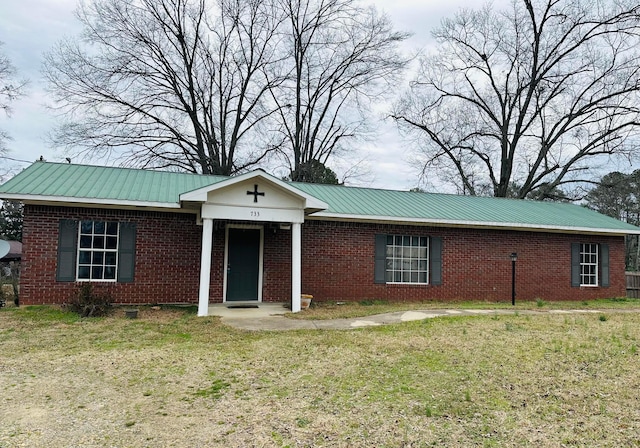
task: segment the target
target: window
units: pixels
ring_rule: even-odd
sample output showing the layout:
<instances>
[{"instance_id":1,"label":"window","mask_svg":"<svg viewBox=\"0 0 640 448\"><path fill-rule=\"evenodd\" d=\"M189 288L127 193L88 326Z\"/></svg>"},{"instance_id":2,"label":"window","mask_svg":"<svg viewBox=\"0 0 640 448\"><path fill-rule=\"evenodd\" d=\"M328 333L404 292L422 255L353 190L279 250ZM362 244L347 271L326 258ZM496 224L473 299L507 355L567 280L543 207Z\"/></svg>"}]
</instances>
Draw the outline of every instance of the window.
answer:
<instances>
[{"instance_id":1,"label":"window","mask_svg":"<svg viewBox=\"0 0 640 448\"><path fill-rule=\"evenodd\" d=\"M85 280L98 281L116 281L118 259L118 248L119 226L118 222L92 221L81 221L79 226L77 262L77 280L81 281Z\"/></svg>"},{"instance_id":2,"label":"window","mask_svg":"<svg viewBox=\"0 0 640 448\"><path fill-rule=\"evenodd\" d=\"M428 268L429 264L428 255L428 238L424 237L395 235L387 235L386 248L386 268L385 279L387 283L419 283L424 284L428 283Z\"/></svg>"},{"instance_id":3,"label":"window","mask_svg":"<svg viewBox=\"0 0 640 448\"><path fill-rule=\"evenodd\" d=\"M590 243L582 243L580 246L580 286L598 286L598 244Z\"/></svg>"},{"instance_id":4,"label":"window","mask_svg":"<svg viewBox=\"0 0 640 448\"><path fill-rule=\"evenodd\" d=\"M98 221L82 221L62 219L59 222L56 280L60 282L93 281L116 281L120 283L133 283L135 279L136 241L136 223L129 221L116 222Z\"/></svg>"}]
</instances>

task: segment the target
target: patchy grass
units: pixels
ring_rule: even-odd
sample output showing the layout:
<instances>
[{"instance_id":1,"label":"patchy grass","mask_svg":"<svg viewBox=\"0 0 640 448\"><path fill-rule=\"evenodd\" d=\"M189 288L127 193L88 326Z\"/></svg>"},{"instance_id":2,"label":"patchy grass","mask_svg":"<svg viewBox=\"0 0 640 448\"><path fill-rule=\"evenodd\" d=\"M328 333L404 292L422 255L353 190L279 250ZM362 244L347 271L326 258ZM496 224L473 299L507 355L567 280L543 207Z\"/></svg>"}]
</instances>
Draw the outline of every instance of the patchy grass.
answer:
<instances>
[{"instance_id":1,"label":"patchy grass","mask_svg":"<svg viewBox=\"0 0 640 448\"><path fill-rule=\"evenodd\" d=\"M366 300L358 302L341 302L337 301L319 302L313 302L310 308L300 313L288 313L284 316L292 319L313 320L318 320L361 317L384 313L412 310L445 309L451 308L458 309L482 309L497 310L501 309L518 310L535 310L539 311L552 310L583 309L629 309L640 308L640 299L620 298L605 299L584 301L544 301L540 299L533 301L517 301L515 306L511 306L511 302L497 302L477 301L455 302L426 301L420 302L392 302L381 300Z\"/></svg>"},{"instance_id":2,"label":"patchy grass","mask_svg":"<svg viewBox=\"0 0 640 448\"><path fill-rule=\"evenodd\" d=\"M605 321L597 314L564 314L451 317L349 331L242 332L222 325L218 318L198 318L181 309L161 310L142 309L137 320L118 315L97 319L73 319L65 313L43 307L0 311L0 378L0 446L194 446L339 447L598 446L640 446L639 375L640 314L607 312Z\"/></svg>"}]
</instances>

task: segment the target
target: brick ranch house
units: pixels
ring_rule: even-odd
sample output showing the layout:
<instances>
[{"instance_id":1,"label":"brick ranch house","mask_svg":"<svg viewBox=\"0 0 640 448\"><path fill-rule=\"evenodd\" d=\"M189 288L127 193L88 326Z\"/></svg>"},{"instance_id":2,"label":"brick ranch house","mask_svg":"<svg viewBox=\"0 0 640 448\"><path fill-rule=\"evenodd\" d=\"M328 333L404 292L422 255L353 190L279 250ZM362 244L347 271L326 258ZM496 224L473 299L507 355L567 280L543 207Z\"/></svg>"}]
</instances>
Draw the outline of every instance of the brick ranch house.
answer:
<instances>
[{"instance_id":1,"label":"brick ranch house","mask_svg":"<svg viewBox=\"0 0 640 448\"><path fill-rule=\"evenodd\" d=\"M640 229L576 205L556 203L283 182L259 170L234 177L228 177L43 162L36 162L0 187L0 198L24 201L23 259L21 304L60 304L74 294L79 282L92 281L98 288L106 288L117 303L198 303L198 315L207 315L209 304L225 302L291 302L293 312L300 310L300 292L311 294L318 300L466 300L508 301L511 297L511 253L517 253L516 286L518 300L583 300L625 295L625 234L640 234Z\"/></svg>"}]
</instances>

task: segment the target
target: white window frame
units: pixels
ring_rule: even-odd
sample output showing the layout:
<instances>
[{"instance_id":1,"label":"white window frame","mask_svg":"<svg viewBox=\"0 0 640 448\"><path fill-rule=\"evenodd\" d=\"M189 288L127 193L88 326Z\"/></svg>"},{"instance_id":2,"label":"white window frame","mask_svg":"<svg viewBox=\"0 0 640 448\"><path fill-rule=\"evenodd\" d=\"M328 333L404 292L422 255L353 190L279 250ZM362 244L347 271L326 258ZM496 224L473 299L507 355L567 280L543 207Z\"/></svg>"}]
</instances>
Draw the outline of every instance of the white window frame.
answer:
<instances>
[{"instance_id":1,"label":"white window frame","mask_svg":"<svg viewBox=\"0 0 640 448\"><path fill-rule=\"evenodd\" d=\"M585 287L599 287L599 245L596 243L580 243L580 286ZM587 279L592 280L587 282Z\"/></svg>"},{"instance_id":2,"label":"white window frame","mask_svg":"<svg viewBox=\"0 0 640 448\"><path fill-rule=\"evenodd\" d=\"M81 282L117 282L118 264L118 252L120 241L120 222L97 220L80 220L78 227L76 262L76 281ZM106 238L115 236L113 235L107 235L107 225L111 222L117 225L116 236L116 245L115 249L107 249ZM112 265L115 271L115 275L113 279L104 279L104 268ZM105 240L102 248L100 247L97 248L93 247L93 239L97 236L104 236ZM81 241L83 236L91 236L92 242L91 248L81 247ZM105 226L105 234L95 234L95 222L102 222ZM103 268L102 275L103 278L93 278L93 266L100 266ZM80 262L80 256L81 252L89 252L91 260L89 264ZM81 267L89 266L89 278L80 278L79 274ZM91 233L82 233L82 223L92 222L92 228ZM101 264L93 263L93 253L103 253L103 260ZM106 264L106 253L115 253L115 265L110 264Z\"/></svg>"},{"instance_id":3,"label":"white window frame","mask_svg":"<svg viewBox=\"0 0 640 448\"><path fill-rule=\"evenodd\" d=\"M425 285L429 285L429 253L430 239L424 236L406 235L387 235L385 270L385 280L387 284L399 284L406 285L410 284ZM408 282L402 279L406 273L409 277ZM416 282L412 280L413 274L417 275L418 279ZM419 253L422 248L424 251L424 257L421 257ZM394 280L399 272L401 280ZM413 245L416 237L418 240L418 245ZM409 245L404 244L405 239L409 239ZM396 244L399 237L402 241L401 244ZM424 264L424 269L419 268L422 261ZM425 240L425 245L421 245L421 240ZM404 257L407 250L409 253L408 257ZM424 281L419 281L422 274ZM388 244L391 237L392 244ZM416 262L418 266L414 268ZM414 256L417 251L418 255Z\"/></svg>"}]
</instances>

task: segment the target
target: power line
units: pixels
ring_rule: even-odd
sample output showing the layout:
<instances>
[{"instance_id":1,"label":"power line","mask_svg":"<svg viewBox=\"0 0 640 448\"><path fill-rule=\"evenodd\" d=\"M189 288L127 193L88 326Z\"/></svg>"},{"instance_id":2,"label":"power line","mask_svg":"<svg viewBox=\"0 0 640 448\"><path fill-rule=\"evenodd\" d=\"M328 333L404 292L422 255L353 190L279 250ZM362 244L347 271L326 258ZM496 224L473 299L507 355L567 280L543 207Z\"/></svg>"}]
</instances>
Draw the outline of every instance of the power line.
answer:
<instances>
[{"instance_id":1,"label":"power line","mask_svg":"<svg viewBox=\"0 0 640 448\"><path fill-rule=\"evenodd\" d=\"M29 161L25 160L12 158L7 156L0 156L0 159L5 159L17 162L26 163L31 163L34 161Z\"/></svg>"}]
</instances>

